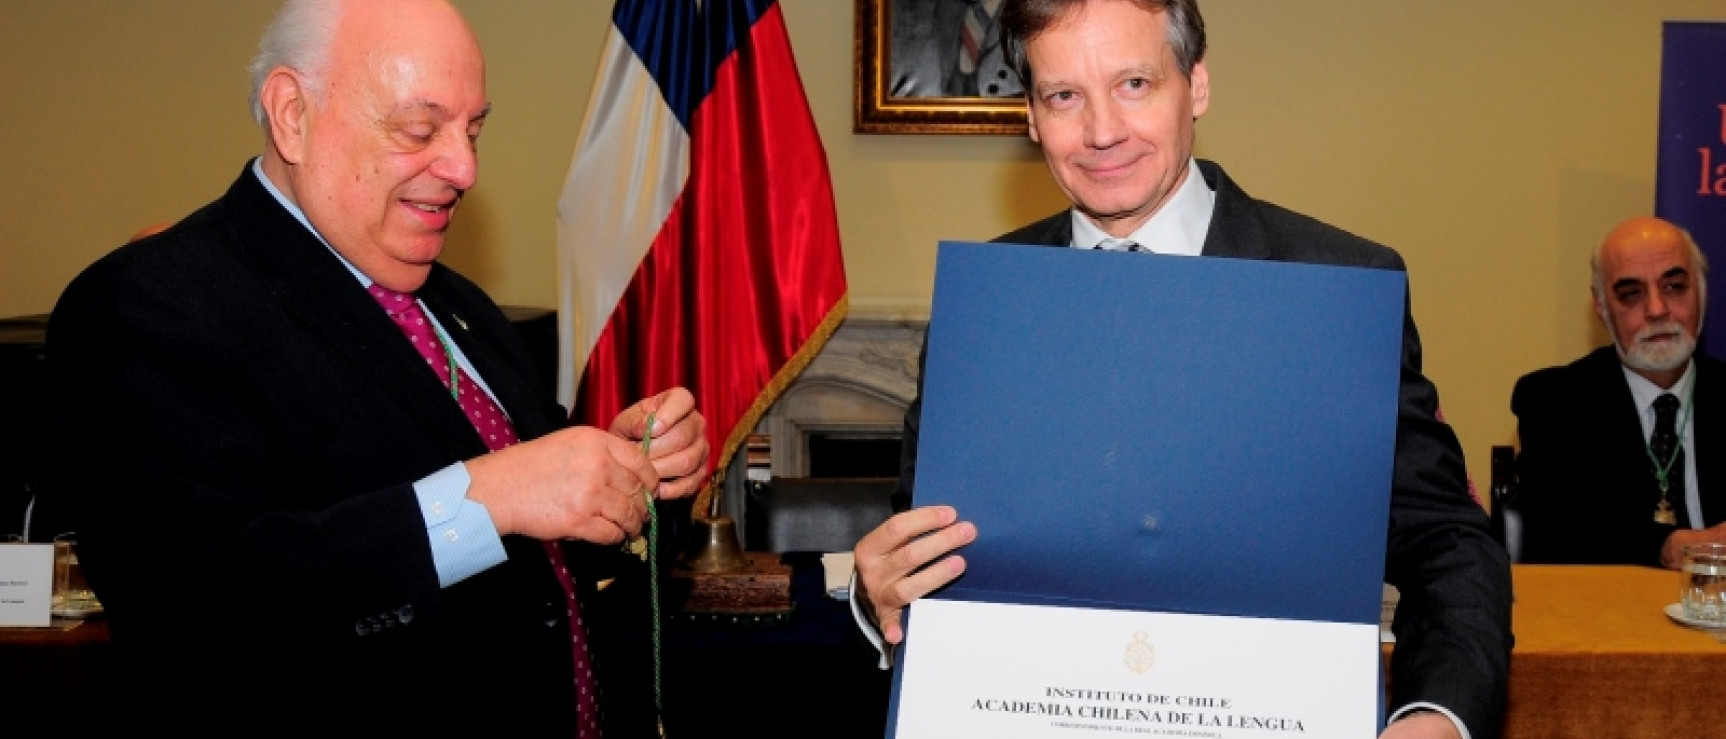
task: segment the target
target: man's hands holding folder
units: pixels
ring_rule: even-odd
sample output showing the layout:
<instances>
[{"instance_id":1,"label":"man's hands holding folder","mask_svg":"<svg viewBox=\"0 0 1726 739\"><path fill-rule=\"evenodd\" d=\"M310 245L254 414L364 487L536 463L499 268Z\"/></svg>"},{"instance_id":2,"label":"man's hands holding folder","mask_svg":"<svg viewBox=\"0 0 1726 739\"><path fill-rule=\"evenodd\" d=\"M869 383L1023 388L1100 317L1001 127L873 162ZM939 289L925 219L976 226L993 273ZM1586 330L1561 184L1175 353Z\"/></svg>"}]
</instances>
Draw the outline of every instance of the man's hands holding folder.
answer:
<instances>
[{"instance_id":1,"label":"man's hands holding folder","mask_svg":"<svg viewBox=\"0 0 1726 739\"><path fill-rule=\"evenodd\" d=\"M973 541L977 535L974 524L958 520L956 510L950 506L928 506L907 511L892 516L860 540L854 551L861 592L852 595L862 598L888 644L899 644L903 639L902 612L911 602L953 581L965 571L966 564L962 556L947 554Z\"/></svg>"}]
</instances>

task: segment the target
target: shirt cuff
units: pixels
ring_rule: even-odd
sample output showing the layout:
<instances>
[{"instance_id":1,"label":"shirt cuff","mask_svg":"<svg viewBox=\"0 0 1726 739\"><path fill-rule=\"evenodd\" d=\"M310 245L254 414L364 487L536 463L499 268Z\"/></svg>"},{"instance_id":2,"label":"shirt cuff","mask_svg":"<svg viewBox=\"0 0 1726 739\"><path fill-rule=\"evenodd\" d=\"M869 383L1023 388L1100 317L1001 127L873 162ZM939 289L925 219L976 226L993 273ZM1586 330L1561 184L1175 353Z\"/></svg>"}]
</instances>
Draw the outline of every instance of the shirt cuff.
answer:
<instances>
[{"instance_id":1,"label":"shirt cuff","mask_svg":"<svg viewBox=\"0 0 1726 739\"><path fill-rule=\"evenodd\" d=\"M1387 724L1393 723L1409 714L1421 711L1429 711L1438 713L1450 720L1457 729L1462 739L1472 739L1466 726L1457 716L1447 709L1436 704L1421 702L1414 702L1403 707L1391 715Z\"/></svg>"},{"instance_id":2,"label":"shirt cuff","mask_svg":"<svg viewBox=\"0 0 1726 739\"><path fill-rule=\"evenodd\" d=\"M886 644L878 626L867 612L869 606L864 605L868 595L861 590L857 572L853 570L848 588L849 596L848 601L853 617L864 637L873 645L880 655L878 669L890 669L893 665L894 650Z\"/></svg>"},{"instance_id":3,"label":"shirt cuff","mask_svg":"<svg viewBox=\"0 0 1726 739\"><path fill-rule=\"evenodd\" d=\"M501 539L487 510L481 504L465 497L472 480L464 464L457 462L414 483L414 489L426 527L428 541L441 588L449 586L508 560Z\"/></svg>"}]
</instances>

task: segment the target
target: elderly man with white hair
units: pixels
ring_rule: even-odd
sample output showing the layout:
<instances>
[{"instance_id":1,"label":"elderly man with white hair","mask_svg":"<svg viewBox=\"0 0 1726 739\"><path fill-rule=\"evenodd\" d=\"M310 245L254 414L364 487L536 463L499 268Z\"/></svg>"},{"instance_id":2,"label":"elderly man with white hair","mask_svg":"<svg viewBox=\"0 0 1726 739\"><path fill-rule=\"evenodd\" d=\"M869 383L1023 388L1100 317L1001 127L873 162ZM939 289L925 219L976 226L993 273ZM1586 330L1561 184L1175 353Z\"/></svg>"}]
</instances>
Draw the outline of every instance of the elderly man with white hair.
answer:
<instances>
[{"instance_id":1,"label":"elderly man with white hair","mask_svg":"<svg viewBox=\"0 0 1726 739\"><path fill-rule=\"evenodd\" d=\"M462 17L445 0L290 0L265 33L253 71L253 106L266 144L224 195L163 232L115 250L73 280L54 311L47 341L56 429L65 450L55 484L77 513L87 575L109 614L113 646L126 668L114 692L131 727L169 729L174 736L388 732L389 736L520 735L629 737L653 733L648 567L618 545L640 532L648 513L645 492L671 499L695 492L708 462L703 419L688 391L673 387L626 410L607 428L570 427L505 316L478 287L437 262L450 221L478 174L476 141L490 110L479 43Z\"/></svg>"},{"instance_id":2,"label":"elderly man with white hair","mask_svg":"<svg viewBox=\"0 0 1726 739\"><path fill-rule=\"evenodd\" d=\"M1593 260L1593 304L1613 342L1568 365L1535 371L1517 381L1511 405L1519 420L1518 507L1522 522L1522 561L1538 563L1631 564L1677 568L1685 545L1726 542L1726 470L1719 469L1726 451L1726 365L1696 352L1706 301L1706 260L1688 233L1667 221L1642 215L1614 227L1599 246Z\"/></svg>"}]
</instances>

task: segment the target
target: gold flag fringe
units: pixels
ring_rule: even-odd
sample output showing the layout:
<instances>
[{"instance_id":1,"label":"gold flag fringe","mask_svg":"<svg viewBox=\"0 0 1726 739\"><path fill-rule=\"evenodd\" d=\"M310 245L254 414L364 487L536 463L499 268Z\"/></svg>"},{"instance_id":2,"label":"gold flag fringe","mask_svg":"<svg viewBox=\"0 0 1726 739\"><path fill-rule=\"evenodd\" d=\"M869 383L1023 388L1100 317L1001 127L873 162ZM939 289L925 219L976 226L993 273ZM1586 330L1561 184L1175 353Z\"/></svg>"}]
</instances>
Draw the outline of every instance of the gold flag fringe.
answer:
<instances>
[{"instance_id":1,"label":"gold flag fringe","mask_svg":"<svg viewBox=\"0 0 1726 739\"><path fill-rule=\"evenodd\" d=\"M817 356L848 313L848 289L840 297L797 352L778 370L747 411L728 434L718 456L715 471L698 494L691 513L693 518L702 519L710 517L710 512L717 511L723 491L723 483L732 457L747 438L761 418L785 390Z\"/></svg>"}]
</instances>

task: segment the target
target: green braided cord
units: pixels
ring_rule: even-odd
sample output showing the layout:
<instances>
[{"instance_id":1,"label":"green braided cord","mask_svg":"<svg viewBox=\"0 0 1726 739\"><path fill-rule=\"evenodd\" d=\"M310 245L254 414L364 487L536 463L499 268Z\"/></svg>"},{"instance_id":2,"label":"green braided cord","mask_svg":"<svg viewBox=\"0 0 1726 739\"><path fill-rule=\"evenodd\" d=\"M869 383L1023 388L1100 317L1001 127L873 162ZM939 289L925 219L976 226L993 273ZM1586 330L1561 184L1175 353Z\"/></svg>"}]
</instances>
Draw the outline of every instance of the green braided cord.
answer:
<instances>
[{"instance_id":1,"label":"green braided cord","mask_svg":"<svg viewBox=\"0 0 1726 739\"><path fill-rule=\"evenodd\" d=\"M661 617L659 591L657 545L658 535L657 510L651 489L645 492L649 514L648 523L650 530L647 537L650 578L650 598L652 609L652 634L655 708L661 736L663 736L663 707L661 671ZM646 419L646 432L641 442L641 450L645 456L650 451L655 419L651 412Z\"/></svg>"}]
</instances>

